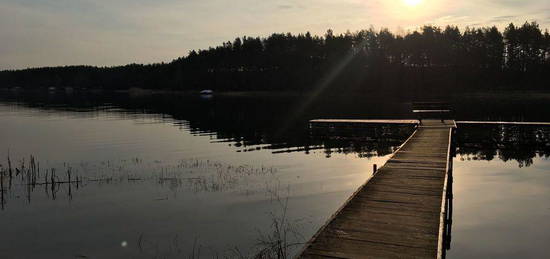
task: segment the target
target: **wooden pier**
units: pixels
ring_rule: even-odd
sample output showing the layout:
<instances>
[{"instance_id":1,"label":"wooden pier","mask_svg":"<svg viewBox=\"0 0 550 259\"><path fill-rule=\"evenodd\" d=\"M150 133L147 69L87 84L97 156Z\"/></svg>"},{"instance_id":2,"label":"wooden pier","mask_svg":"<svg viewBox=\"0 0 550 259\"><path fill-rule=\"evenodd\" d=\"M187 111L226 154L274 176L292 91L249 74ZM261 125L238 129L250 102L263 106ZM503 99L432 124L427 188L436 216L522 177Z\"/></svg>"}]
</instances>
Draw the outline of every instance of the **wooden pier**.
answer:
<instances>
[{"instance_id":1,"label":"wooden pier","mask_svg":"<svg viewBox=\"0 0 550 259\"><path fill-rule=\"evenodd\" d=\"M370 120L364 119L317 119L308 121L312 124L328 125L339 124L418 124L420 120L376 120L368 119Z\"/></svg>"},{"instance_id":2,"label":"wooden pier","mask_svg":"<svg viewBox=\"0 0 550 259\"><path fill-rule=\"evenodd\" d=\"M344 204L313 237L305 246L299 257L304 258L441 258L444 253L444 244L443 235L445 231L444 223L447 198L447 180L452 167L451 148L451 139L456 123L452 120L422 120L422 122L411 136L375 174L347 200ZM414 123L417 121L400 121L396 123ZM319 121L323 123L339 123L335 121ZM383 123L386 121L375 121L372 123Z\"/></svg>"},{"instance_id":3,"label":"wooden pier","mask_svg":"<svg viewBox=\"0 0 550 259\"><path fill-rule=\"evenodd\" d=\"M319 126L320 127L331 127L336 125L341 126L352 127L360 125L378 125L382 124L393 125L417 125L421 124L420 120L412 119L385 120L362 119L316 119L308 121L310 124ZM455 125L509 125L532 126L550 126L550 122L521 122L499 121L455 121Z\"/></svg>"}]
</instances>

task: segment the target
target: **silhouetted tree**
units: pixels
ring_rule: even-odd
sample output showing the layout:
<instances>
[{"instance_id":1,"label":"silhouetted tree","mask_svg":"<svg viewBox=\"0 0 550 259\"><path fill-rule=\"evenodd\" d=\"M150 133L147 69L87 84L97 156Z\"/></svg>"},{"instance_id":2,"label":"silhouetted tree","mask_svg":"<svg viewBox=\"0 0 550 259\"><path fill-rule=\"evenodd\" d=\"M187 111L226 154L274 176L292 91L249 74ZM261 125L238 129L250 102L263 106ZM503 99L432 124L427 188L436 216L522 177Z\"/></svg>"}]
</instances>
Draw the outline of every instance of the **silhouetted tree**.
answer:
<instances>
[{"instance_id":1,"label":"silhouetted tree","mask_svg":"<svg viewBox=\"0 0 550 259\"><path fill-rule=\"evenodd\" d=\"M395 35L387 29L376 31L372 29L337 34L329 29L324 36L314 36L309 33L295 35L288 33L275 33L265 38L243 36L207 49L190 51L187 56L178 58L169 63L143 65L137 64L115 67L104 67L78 66L37 68L0 72L0 87L40 88L59 87L115 89L143 88L187 90L205 89L225 90L312 91L321 83L328 84L327 92L395 92L400 94L463 91L486 89L548 89L550 79L547 75L550 68L550 36L547 30L543 33L536 22L526 23L520 26L508 25L502 33L495 27L467 28L462 32L455 26L448 26L443 29L435 26L426 26L403 35ZM330 81L320 82L327 79L323 75L331 75Z\"/></svg>"}]
</instances>

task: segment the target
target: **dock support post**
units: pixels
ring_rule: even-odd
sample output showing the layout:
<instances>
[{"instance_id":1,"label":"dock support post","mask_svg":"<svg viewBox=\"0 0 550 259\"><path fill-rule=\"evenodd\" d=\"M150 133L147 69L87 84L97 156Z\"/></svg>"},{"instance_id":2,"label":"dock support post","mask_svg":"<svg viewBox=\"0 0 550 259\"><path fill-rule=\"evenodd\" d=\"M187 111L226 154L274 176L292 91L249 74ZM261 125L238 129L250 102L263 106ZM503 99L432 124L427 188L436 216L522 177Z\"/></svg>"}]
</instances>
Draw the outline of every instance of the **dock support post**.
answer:
<instances>
[{"instance_id":1,"label":"dock support post","mask_svg":"<svg viewBox=\"0 0 550 259\"><path fill-rule=\"evenodd\" d=\"M375 164L373 164L373 175L377 173L377 165Z\"/></svg>"}]
</instances>

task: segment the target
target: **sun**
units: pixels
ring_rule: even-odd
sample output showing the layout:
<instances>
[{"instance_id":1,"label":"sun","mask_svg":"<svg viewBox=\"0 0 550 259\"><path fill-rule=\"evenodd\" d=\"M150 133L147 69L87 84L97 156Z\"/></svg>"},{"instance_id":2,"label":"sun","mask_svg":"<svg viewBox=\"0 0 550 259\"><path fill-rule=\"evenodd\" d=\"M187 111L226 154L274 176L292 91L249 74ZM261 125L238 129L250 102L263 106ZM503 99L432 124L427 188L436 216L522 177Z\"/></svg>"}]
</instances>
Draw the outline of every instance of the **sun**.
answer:
<instances>
[{"instance_id":1,"label":"sun","mask_svg":"<svg viewBox=\"0 0 550 259\"><path fill-rule=\"evenodd\" d=\"M419 5L422 1L423 0L402 0L406 5L411 6L415 6Z\"/></svg>"}]
</instances>

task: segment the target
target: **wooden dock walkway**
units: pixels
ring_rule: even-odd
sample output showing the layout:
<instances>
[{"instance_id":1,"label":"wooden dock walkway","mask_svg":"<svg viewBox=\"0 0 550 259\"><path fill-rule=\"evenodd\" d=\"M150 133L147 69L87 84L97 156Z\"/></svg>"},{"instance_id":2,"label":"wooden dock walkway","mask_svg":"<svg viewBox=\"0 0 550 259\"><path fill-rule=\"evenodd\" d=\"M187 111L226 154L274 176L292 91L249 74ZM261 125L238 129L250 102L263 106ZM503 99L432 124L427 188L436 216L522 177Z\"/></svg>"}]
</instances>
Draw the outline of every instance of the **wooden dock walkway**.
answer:
<instances>
[{"instance_id":1,"label":"wooden dock walkway","mask_svg":"<svg viewBox=\"0 0 550 259\"><path fill-rule=\"evenodd\" d=\"M423 122L411 136L393 155L384 166L349 198L346 202L308 242L299 256L301 258L442 258L444 214L446 203L446 188L448 173L452 165L450 158L451 138L455 122L451 120L423 120Z\"/></svg>"},{"instance_id":2,"label":"wooden dock walkway","mask_svg":"<svg viewBox=\"0 0 550 259\"><path fill-rule=\"evenodd\" d=\"M315 120L311 120L308 122L315 124L418 124L420 120L383 120L361 119L313 119Z\"/></svg>"},{"instance_id":3,"label":"wooden dock walkway","mask_svg":"<svg viewBox=\"0 0 550 259\"><path fill-rule=\"evenodd\" d=\"M364 125L375 124L383 124L394 125L398 124L407 125L413 124L416 125L420 124L420 121L415 119L384 120L364 119L316 119L308 121L311 124L322 126L326 126L347 125L354 126L364 124ZM499 121L456 121L455 124L460 125L511 125L534 126L550 126L550 122L521 122Z\"/></svg>"}]
</instances>

